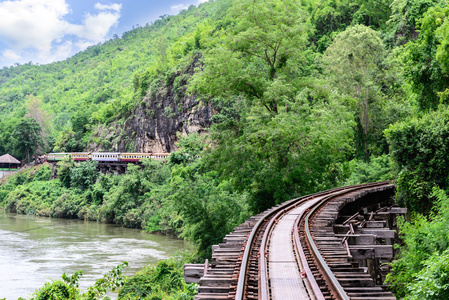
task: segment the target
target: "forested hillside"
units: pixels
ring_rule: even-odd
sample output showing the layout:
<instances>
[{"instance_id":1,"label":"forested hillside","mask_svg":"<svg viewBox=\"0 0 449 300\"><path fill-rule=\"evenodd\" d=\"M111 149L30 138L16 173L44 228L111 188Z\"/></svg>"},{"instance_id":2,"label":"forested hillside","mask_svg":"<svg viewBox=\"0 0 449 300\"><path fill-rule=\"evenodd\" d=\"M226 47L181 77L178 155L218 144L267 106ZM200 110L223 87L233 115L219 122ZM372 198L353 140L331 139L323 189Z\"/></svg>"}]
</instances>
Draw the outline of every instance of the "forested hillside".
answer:
<instances>
[{"instance_id":1,"label":"forested hillside","mask_svg":"<svg viewBox=\"0 0 449 300\"><path fill-rule=\"evenodd\" d=\"M49 166L21 174L0 187L0 200L8 210L23 213L107 221L147 230L178 234L198 244L199 256L208 256L212 245L247 217L290 198L341 185L392 179L397 183L397 202L409 208L411 222L402 221L401 227L404 244L388 281L397 296L407 299L447 299L449 295L448 229L449 119L449 4L442 0L358 0L354 1L282 0L215 0L162 19L81 53L65 61L44 66L26 65L3 69L0 73L1 120L0 125L0 153L9 151L23 159L26 151L80 151L85 149L126 150L146 149L161 123L183 133L167 165L148 161L144 170L133 168L124 176L97 175L94 163L75 165L68 161L60 163L58 180L49 181ZM190 134L189 122L201 124L200 134ZM150 288L139 295L122 295L145 298L151 292ZM30 134L26 144L16 137Z\"/></svg>"},{"instance_id":2,"label":"forested hillside","mask_svg":"<svg viewBox=\"0 0 449 300\"><path fill-rule=\"evenodd\" d=\"M6 67L0 70L0 115L1 119L0 152L8 152L20 159L25 159L23 151L19 150L22 142L15 140L17 128L25 127L27 131L32 125L22 125L24 116L36 120L42 131L41 135L44 141L40 141L42 151L83 151L88 145L91 137L113 122L130 116L131 112L141 101L146 92L141 89L141 84L145 85L149 78L139 78L139 73L160 74L172 69L182 56L194 46L191 36L198 30L197 26L207 19L220 19L223 9L219 3L213 5L205 3L198 8L192 6L176 16L163 16L154 22L125 33L119 39L118 35L113 39L92 47L64 61L46 65L35 65L31 63L13 67Z\"/></svg>"}]
</instances>

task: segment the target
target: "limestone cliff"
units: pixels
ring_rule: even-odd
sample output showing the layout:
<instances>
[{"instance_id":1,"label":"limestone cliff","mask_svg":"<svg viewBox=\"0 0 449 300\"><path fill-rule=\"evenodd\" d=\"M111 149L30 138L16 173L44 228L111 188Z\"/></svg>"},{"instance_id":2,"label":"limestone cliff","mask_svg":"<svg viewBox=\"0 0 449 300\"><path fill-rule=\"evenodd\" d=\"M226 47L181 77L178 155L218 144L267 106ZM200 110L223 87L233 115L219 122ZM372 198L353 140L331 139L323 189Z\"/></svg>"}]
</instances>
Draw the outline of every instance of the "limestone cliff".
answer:
<instances>
[{"instance_id":1,"label":"limestone cliff","mask_svg":"<svg viewBox=\"0 0 449 300\"><path fill-rule=\"evenodd\" d=\"M177 149L175 143L178 139L177 134L186 135L195 132L201 134L210 126L213 110L211 106L203 104L197 100L195 95L186 95L187 83L188 79L193 75L195 67L199 64L198 59L194 59L191 63L183 69L175 72L168 76L158 79L148 90L146 95L141 102L124 121L118 121L108 128L98 128L96 136L97 143L92 143L89 148L93 151L142 152L171 152Z\"/></svg>"}]
</instances>

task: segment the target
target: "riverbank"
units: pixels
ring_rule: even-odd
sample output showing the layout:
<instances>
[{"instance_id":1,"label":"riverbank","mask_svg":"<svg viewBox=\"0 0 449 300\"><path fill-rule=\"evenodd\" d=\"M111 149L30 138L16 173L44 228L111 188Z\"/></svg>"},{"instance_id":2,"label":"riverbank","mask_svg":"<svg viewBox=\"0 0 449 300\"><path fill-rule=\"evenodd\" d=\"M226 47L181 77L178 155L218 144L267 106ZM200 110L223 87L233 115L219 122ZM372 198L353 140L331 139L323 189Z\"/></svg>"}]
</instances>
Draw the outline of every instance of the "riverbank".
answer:
<instances>
[{"instance_id":1,"label":"riverbank","mask_svg":"<svg viewBox=\"0 0 449 300\"><path fill-rule=\"evenodd\" d=\"M145 159L140 166L129 164L126 174L119 175L98 173L96 162L90 161L75 163L71 161L62 161L58 163L57 179L51 179L53 174L51 167L47 164L36 166L20 171L0 185L0 203L7 212L30 215L58 218L88 220L114 224L129 228L138 228L148 232L181 237L189 240L198 247L197 256L205 258L210 257L212 245L220 243L223 237L249 217L248 194L235 191L230 182L221 180L212 172L202 174L198 173L199 161L193 161L188 164L180 163L176 161L166 163Z\"/></svg>"},{"instance_id":2,"label":"riverbank","mask_svg":"<svg viewBox=\"0 0 449 300\"><path fill-rule=\"evenodd\" d=\"M0 201L7 212L22 214L60 218L87 220L115 224L130 228L139 228L154 232L177 236L180 232L180 228L170 223L170 219L178 219L175 213L165 211L164 195L159 192L159 188L165 185L170 175L168 166L153 161L151 170L142 170L136 166L131 166L127 174L119 176L101 174L97 172L95 162L90 162L79 164L62 162L58 170L58 179L51 180L52 172L51 167L47 164L26 169L18 172L14 176L2 181L0 188Z\"/></svg>"},{"instance_id":3,"label":"riverbank","mask_svg":"<svg viewBox=\"0 0 449 300\"><path fill-rule=\"evenodd\" d=\"M123 269L125 275L132 276L145 267L157 265L159 261L167 259L180 251L191 250L192 246L186 241L170 237L145 233L141 230L125 228L121 226L76 220L46 218L8 213L0 208L0 232L2 239L0 246L0 264L4 270L9 270L0 274L0 298L15 299L28 296L50 279L60 279L63 273L72 274L82 269L83 275L80 281L80 287L84 290L91 286L107 272L117 265L124 261L128 261L129 266Z\"/></svg>"}]
</instances>

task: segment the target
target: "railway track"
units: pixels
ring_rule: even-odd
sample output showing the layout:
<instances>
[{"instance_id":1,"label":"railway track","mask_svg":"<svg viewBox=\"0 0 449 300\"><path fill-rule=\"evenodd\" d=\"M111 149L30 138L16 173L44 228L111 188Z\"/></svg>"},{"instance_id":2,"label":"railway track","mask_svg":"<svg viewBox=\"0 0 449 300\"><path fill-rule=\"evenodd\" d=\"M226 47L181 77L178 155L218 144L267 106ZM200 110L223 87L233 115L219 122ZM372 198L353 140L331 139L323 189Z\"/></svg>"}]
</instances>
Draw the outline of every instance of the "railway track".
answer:
<instances>
[{"instance_id":1,"label":"railway track","mask_svg":"<svg viewBox=\"0 0 449 300\"><path fill-rule=\"evenodd\" d=\"M376 283L380 280L372 266L361 265L354 259L354 254L369 262L393 255L392 245L381 245L378 241L387 241L386 236L390 236L392 231L388 229L377 229L380 239L374 234L364 233L363 226L383 224L381 221L374 221L375 217L374 211L370 212L366 211L370 217L367 221L363 220L363 211L351 216L338 215L343 208L358 201L367 202L367 206L376 207L377 212L385 209L378 207L379 198L373 195L385 196L392 194L394 187L388 182L382 182L341 188L291 200L283 203L251 218L228 235L220 245L214 246L211 263L200 280L199 294L194 298L198 300L213 299L331 299L350 299L354 300L373 299L393 300L397 298ZM355 240L370 240L374 245L349 245ZM340 232L335 232L336 227Z\"/></svg>"}]
</instances>

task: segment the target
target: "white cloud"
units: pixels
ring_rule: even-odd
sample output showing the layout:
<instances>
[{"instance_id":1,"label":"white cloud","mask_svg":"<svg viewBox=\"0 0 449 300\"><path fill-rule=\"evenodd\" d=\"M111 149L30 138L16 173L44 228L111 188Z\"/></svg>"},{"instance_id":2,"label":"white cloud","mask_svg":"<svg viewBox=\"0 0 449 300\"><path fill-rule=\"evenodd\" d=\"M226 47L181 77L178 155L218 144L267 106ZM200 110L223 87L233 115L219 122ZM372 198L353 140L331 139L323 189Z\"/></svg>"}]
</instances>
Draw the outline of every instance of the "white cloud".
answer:
<instances>
[{"instance_id":1,"label":"white cloud","mask_svg":"<svg viewBox=\"0 0 449 300\"><path fill-rule=\"evenodd\" d=\"M13 51L8 49L9 50L6 50L2 52L2 56L6 59L11 60L16 60L16 61L20 59L21 58L20 55L19 55Z\"/></svg>"},{"instance_id":2,"label":"white cloud","mask_svg":"<svg viewBox=\"0 0 449 300\"><path fill-rule=\"evenodd\" d=\"M172 11L179 12L183 10L188 8L190 6L186 4L175 4L177 5L172 5L171 8Z\"/></svg>"},{"instance_id":3,"label":"white cloud","mask_svg":"<svg viewBox=\"0 0 449 300\"><path fill-rule=\"evenodd\" d=\"M114 12L110 12L102 11L96 15L86 14L85 19L83 23L84 24L82 33L77 34L81 37L91 41L100 41L104 39L108 33L111 27L118 24L118 20L120 17L120 10Z\"/></svg>"},{"instance_id":4,"label":"white cloud","mask_svg":"<svg viewBox=\"0 0 449 300\"><path fill-rule=\"evenodd\" d=\"M177 13L183 10L188 9L189 6L192 5L196 5L194 4L189 4L181 3L179 4L173 5L171 6L171 10L176 13ZM196 6L197 5L198 5L206 2L210 0L197 0Z\"/></svg>"},{"instance_id":5,"label":"white cloud","mask_svg":"<svg viewBox=\"0 0 449 300\"><path fill-rule=\"evenodd\" d=\"M103 10L113 10L117 12L121 12L120 11L122 7L122 4L118 4L116 3L109 5L105 5L100 3L96 3L95 6L96 9Z\"/></svg>"},{"instance_id":6,"label":"white cloud","mask_svg":"<svg viewBox=\"0 0 449 300\"><path fill-rule=\"evenodd\" d=\"M29 57L37 56L38 62L34 57L33 62L46 63L63 59L72 54L85 49L78 46L91 45L105 40L111 27L117 24L119 19L122 5L117 3L108 5L96 3L94 7L100 12L96 14L86 14L82 24L72 24L65 19L70 13L69 5L63 0L10 0L0 2L0 41L7 45L9 49L5 50L0 57L0 65L12 64L14 62L26 62ZM81 44L76 40L84 40Z\"/></svg>"}]
</instances>

